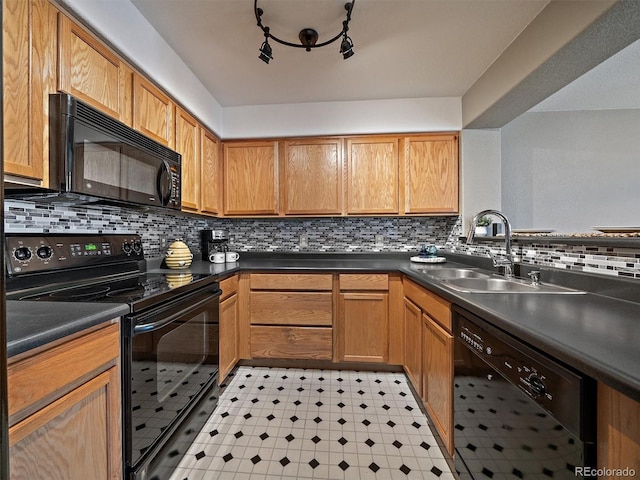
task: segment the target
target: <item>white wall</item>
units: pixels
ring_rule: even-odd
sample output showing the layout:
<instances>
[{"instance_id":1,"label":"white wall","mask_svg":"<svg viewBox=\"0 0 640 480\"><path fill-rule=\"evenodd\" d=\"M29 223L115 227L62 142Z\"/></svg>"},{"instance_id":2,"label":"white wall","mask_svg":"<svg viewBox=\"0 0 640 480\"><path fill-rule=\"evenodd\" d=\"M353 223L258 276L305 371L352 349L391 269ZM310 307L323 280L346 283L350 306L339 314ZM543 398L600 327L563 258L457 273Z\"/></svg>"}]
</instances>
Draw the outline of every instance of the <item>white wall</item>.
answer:
<instances>
[{"instance_id":1,"label":"white wall","mask_svg":"<svg viewBox=\"0 0 640 480\"><path fill-rule=\"evenodd\" d=\"M224 109L224 138L262 138L267 137L378 133L441 131L456 131L461 129L461 98L431 98L366 101L334 102L238 107L229 107Z\"/></svg>"},{"instance_id":2,"label":"white wall","mask_svg":"<svg viewBox=\"0 0 640 480\"><path fill-rule=\"evenodd\" d=\"M474 130L468 129L461 132L461 211L463 231L466 236L473 216L480 211L486 209L494 209L501 210L501 145L500 141L501 135L500 130Z\"/></svg>"},{"instance_id":3,"label":"white wall","mask_svg":"<svg viewBox=\"0 0 640 480\"><path fill-rule=\"evenodd\" d=\"M504 212L509 216L514 228L550 228L562 233L590 232L592 226L640 226L640 109L618 110L555 112L527 112L502 128L502 201Z\"/></svg>"},{"instance_id":4,"label":"white wall","mask_svg":"<svg viewBox=\"0 0 640 480\"><path fill-rule=\"evenodd\" d=\"M84 0L61 0L64 5L85 21L133 63L137 67L173 96L202 122L220 137L223 133L222 108L218 102L205 88L187 66L129 0L88 1Z\"/></svg>"}]
</instances>

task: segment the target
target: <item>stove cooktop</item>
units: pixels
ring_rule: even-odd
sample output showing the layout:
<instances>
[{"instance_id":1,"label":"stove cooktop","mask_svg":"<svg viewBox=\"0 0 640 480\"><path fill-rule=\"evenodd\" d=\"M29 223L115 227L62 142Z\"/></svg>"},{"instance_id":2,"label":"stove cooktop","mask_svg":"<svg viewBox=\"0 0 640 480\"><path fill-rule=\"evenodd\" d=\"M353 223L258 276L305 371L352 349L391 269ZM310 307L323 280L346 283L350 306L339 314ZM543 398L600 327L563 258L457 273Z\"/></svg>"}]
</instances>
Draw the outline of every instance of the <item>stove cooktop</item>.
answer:
<instances>
[{"instance_id":1,"label":"stove cooktop","mask_svg":"<svg viewBox=\"0 0 640 480\"><path fill-rule=\"evenodd\" d=\"M171 300L177 295L182 295L216 282L207 274L195 274L182 270L169 273L151 273L140 271L144 262L141 237L131 234L90 235L70 234L7 234L6 253L8 274L7 285L7 299L61 302L99 302L128 304L134 312Z\"/></svg>"},{"instance_id":2,"label":"stove cooktop","mask_svg":"<svg viewBox=\"0 0 640 480\"><path fill-rule=\"evenodd\" d=\"M124 303L129 305L134 312L165 301L178 294L185 294L192 290L214 283L212 276L181 271L173 273L140 273L105 279L95 278L90 281L78 282L67 284L56 284L37 287L7 293L7 300L49 301L54 302L85 302Z\"/></svg>"}]
</instances>

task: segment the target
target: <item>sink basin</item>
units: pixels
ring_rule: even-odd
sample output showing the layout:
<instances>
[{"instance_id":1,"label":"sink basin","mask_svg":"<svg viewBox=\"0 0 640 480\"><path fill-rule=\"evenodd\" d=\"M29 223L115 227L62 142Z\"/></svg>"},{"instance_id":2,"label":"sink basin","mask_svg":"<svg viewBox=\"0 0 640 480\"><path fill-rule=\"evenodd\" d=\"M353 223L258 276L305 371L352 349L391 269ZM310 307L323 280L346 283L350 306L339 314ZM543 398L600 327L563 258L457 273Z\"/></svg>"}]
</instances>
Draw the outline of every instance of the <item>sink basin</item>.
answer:
<instances>
[{"instance_id":1,"label":"sink basin","mask_svg":"<svg viewBox=\"0 0 640 480\"><path fill-rule=\"evenodd\" d=\"M523 293L546 294L584 294L585 292L581 291L549 284L533 285L524 280L509 278L486 277L488 278L455 278L443 279L447 286L456 291L468 293Z\"/></svg>"},{"instance_id":2,"label":"sink basin","mask_svg":"<svg viewBox=\"0 0 640 480\"><path fill-rule=\"evenodd\" d=\"M430 271L426 274L438 279L455 279L478 278L488 278L491 276L473 269L455 268L451 268L447 269L437 270Z\"/></svg>"}]
</instances>

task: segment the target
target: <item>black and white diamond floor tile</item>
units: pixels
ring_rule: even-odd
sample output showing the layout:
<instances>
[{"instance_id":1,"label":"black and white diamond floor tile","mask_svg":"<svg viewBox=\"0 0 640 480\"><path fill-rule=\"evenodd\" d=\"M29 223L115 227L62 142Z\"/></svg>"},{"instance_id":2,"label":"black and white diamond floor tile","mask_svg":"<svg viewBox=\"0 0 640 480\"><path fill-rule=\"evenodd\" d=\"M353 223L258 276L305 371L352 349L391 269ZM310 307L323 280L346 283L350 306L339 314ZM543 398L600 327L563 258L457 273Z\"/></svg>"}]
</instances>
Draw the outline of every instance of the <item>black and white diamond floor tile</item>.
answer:
<instances>
[{"instance_id":1,"label":"black and white diamond floor tile","mask_svg":"<svg viewBox=\"0 0 640 480\"><path fill-rule=\"evenodd\" d=\"M454 478L402 374L393 373L313 370L255 367L241 367L220 398L218 406L170 480L248 479L253 480L271 480L291 478L322 479L441 479L450 480Z\"/></svg>"}]
</instances>

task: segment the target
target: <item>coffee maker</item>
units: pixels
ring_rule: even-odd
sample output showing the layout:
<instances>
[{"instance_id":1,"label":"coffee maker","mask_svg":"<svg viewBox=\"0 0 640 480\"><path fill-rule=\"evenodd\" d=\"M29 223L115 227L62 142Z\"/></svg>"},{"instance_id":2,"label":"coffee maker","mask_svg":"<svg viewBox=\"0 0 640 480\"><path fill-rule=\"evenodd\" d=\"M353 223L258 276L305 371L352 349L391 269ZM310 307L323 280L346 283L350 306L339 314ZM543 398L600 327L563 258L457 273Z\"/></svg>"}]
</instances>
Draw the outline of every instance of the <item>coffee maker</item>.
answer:
<instances>
[{"instance_id":1,"label":"coffee maker","mask_svg":"<svg viewBox=\"0 0 640 480\"><path fill-rule=\"evenodd\" d=\"M226 253L228 250L228 244L229 240L227 231L221 230L201 230L201 247L202 259L205 261L209 261L210 254L221 252Z\"/></svg>"}]
</instances>

